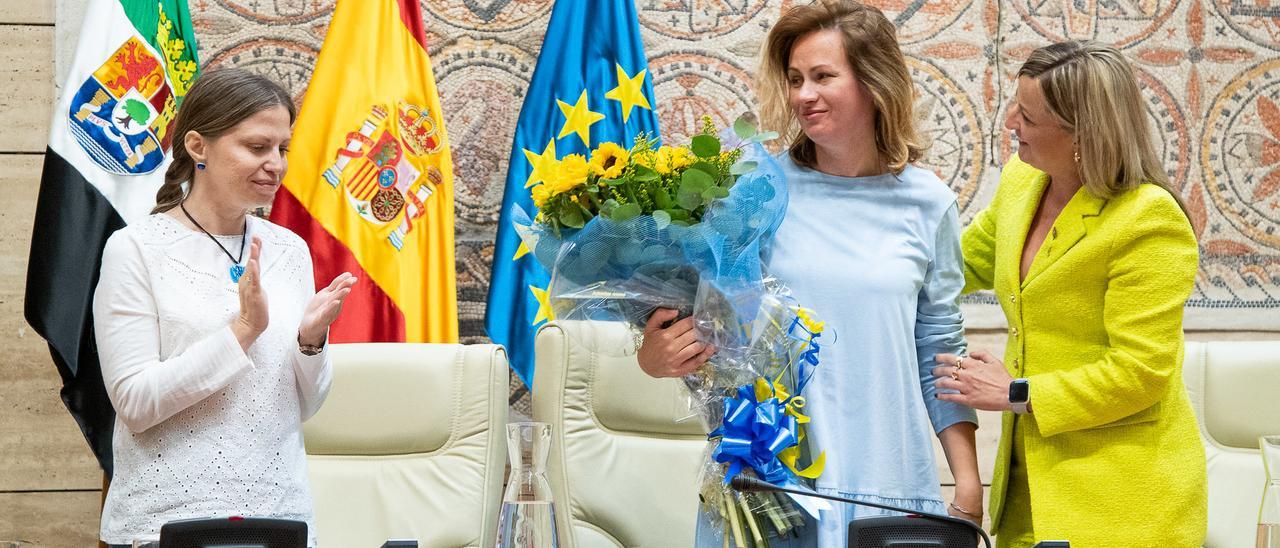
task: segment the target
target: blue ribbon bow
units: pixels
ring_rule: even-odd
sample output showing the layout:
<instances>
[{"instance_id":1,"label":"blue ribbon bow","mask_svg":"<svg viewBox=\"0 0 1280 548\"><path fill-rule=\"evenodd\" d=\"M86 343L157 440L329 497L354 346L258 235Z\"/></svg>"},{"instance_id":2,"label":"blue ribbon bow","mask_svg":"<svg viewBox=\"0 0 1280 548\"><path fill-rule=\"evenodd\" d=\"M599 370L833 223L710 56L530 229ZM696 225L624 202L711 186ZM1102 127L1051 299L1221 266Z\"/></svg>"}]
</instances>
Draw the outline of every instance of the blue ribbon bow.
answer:
<instances>
[{"instance_id":1,"label":"blue ribbon bow","mask_svg":"<svg viewBox=\"0 0 1280 548\"><path fill-rule=\"evenodd\" d=\"M724 399L725 410L723 424L710 434L708 438L721 437L720 443L711 455L716 462L729 464L724 479L726 484L745 467L751 468L761 480L777 484L793 483L792 473L777 457L778 453L797 444L798 426L795 417L785 414L785 404L774 397L757 403L753 385L738 387L737 396Z\"/></svg>"}]
</instances>

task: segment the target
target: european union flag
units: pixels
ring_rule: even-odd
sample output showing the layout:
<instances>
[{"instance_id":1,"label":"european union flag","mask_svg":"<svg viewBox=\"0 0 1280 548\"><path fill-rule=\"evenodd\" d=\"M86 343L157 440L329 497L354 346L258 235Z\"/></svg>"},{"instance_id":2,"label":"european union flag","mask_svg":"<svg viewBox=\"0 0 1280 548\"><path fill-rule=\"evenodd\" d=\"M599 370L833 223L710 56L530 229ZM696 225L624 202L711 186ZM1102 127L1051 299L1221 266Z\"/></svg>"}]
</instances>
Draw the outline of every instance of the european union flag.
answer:
<instances>
[{"instance_id":1,"label":"european union flag","mask_svg":"<svg viewBox=\"0 0 1280 548\"><path fill-rule=\"evenodd\" d=\"M629 149L636 134L646 132L656 137L658 132L651 81L633 0L556 0L539 58L517 122L496 242L486 316L486 329L491 340L506 347L510 364L526 386L532 387L534 360L534 333L542 323L554 319L547 293L550 276L527 251L512 226L511 215L516 204L528 212L535 211L529 188L555 171L560 158L573 153L587 155L603 142L613 142Z\"/></svg>"}]
</instances>

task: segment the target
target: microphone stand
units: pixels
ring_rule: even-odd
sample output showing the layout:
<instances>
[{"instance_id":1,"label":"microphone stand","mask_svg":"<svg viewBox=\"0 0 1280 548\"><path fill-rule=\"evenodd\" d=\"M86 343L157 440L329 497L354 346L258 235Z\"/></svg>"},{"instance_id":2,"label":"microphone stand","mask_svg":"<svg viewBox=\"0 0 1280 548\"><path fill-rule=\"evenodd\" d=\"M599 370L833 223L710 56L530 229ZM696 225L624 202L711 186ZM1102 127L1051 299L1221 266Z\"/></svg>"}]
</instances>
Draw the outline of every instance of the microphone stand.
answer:
<instances>
[{"instance_id":1,"label":"microphone stand","mask_svg":"<svg viewBox=\"0 0 1280 548\"><path fill-rule=\"evenodd\" d=\"M956 518L952 516L906 509L870 502L780 486L752 477L741 474L732 478L729 486L740 492L778 492L818 498L917 516L932 521L954 525L960 525L975 531L982 539L987 548L992 548L991 540L987 534L979 525L967 520Z\"/></svg>"}]
</instances>

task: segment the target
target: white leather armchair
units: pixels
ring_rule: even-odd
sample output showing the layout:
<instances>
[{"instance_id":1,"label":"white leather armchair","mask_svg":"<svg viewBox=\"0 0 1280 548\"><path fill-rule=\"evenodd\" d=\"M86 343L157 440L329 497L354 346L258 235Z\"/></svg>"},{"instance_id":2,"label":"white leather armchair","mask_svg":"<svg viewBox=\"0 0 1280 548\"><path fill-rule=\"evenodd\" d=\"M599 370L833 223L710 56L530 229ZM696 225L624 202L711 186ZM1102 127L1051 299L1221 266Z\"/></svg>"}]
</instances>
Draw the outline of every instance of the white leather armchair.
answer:
<instances>
[{"instance_id":1,"label":"white leather armchair","mask_svg":"<svg viewBox=\"0 0 1280 548\"><path fill-rule=\"evenodd\" d=\"M1209 548L1234 548L1254 545L1258 514L1265 478L1258 443L1259 435L1280 434L1280 341L1186 343L1184 378L1198 421L1206 451L1208 480L1208 530L1205 546Z\"/></svg>"},{"instance_id":2,"label":"white leather armchair","mask_svg":"<svg viewBox=\"0 0 1280 548\"><path fill-rule=\"evenodd\" d=\"M389 538L414 538L424 547L493 546L504 478L509 370L504 350L496 345L372 343L330 345L334 372L333 387L322 409L303 425L319 540L326 547L376 548Z\"/></svg>"},{"instance_id":3,"label":"white leather armchair","mask_svg":"<svg viewBox=\"0 0 1280 548\"><path fill-rule=\"evenodd\" d=\"M533 419L550 423L556 438L549 458L548 473L555 497L557 526L562 548L585 547L673 547L693 545L697 505L698 472L706 442L705 433L697 420L676 421L687 414L678 379L652 379L641 371L634 358L593 352L589 348L620 348L633 342L622 324L607 322L565 322L546 323L536 336L535 380L532 390ZM581 341L592 341L585 348Z\"/></svg>"}]
</instances>

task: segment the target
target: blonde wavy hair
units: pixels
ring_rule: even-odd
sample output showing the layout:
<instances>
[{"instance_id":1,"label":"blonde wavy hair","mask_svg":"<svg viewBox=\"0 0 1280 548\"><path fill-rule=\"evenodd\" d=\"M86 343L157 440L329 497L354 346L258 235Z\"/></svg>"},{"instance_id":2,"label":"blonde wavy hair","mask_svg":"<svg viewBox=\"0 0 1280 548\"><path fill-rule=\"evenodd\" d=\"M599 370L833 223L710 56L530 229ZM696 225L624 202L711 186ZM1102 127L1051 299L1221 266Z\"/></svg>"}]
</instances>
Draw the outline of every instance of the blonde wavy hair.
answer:
<instances>
[{"instance_id":1,"label":"blonde wavy hair","mask_svg":"<svg viewBox=\"0 0 1280 548\"><path fill-rule=\"evenodd\" d=\"M1048 109L1063 127L1074 135L1077 167L1082 183L1091 194L1104 199L1112 198L1145 183L1155 184L1165 189L1186 209L1157 156L1146 111L1132 67L1119 50L1109 45L1093 41L1066 41L1035 49L1018 71L1018 77L1026 76L1036 80L1046 99Z\"/></svg>"},{"instance_id":2,"label":"blonde wavy hair","mask_svg":"<svg viewBox=\"0 0 1280 548\"><path fill-rule=\"evenodd\" d=\"M769 32L757 76L757 86L761 99L761 119L763 127L779 131L789 143L789 154L798 165L814 168L816 163L815 144L800 130L798 121L788 102L789 91L787 74L791 52L797 41L806 35L823 30L835 30L841 33L846 57L857 78L869 91L875 107L875 143L882 162L895 174L901 173L908 163L916 161L926 149L917 131L913 114L914 86L898 43L894 26L879 9L849 0L821 0L809 5L795 7L782 15Z\"/></svg>"}]
</instances>

